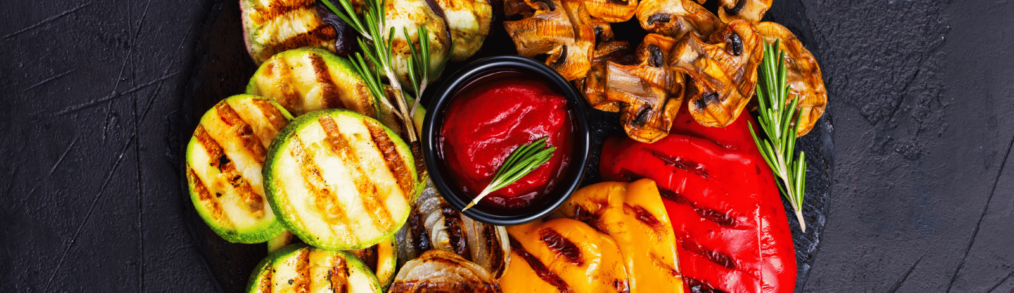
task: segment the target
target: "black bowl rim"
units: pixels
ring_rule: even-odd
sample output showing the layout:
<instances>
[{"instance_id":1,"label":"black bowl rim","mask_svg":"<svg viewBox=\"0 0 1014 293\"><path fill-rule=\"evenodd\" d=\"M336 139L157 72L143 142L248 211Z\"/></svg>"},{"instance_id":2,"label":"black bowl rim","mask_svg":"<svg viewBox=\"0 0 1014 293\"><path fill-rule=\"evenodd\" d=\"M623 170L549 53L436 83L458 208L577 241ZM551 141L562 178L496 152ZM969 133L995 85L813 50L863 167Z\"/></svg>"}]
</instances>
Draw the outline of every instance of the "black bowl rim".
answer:
<instances>
[{"instance_id":1,"label":"black bowl rim","mask_svg":"<svg viewBox=\"0 0 1014 293\"><path fill-rule=\"evenodd\" d=\"M435 93L428 105L421 136L422 150L430 177L442 197L452 206L460 212L467 203L450 188L436 163L439 159L436 154L436 134L435 119L450 102L457 88L466 85L471 79L496 68L516 68L549 78L548 82L559 90L568 101L575 127L571 166L568 168L576 168L576 172L568 172L568 176L559 182L557 189L564 188L561 196L545 205L512 215L500 215L473 208L463 212L466 216L484 223L503 226L524 224L546 216L567 200L579 186L584 176L590 149L590 132L583 98L570 83L550 67L527 58L516 56L495 56L477 60L460 69L447 79Z\"/></svg>"}]
</instances>

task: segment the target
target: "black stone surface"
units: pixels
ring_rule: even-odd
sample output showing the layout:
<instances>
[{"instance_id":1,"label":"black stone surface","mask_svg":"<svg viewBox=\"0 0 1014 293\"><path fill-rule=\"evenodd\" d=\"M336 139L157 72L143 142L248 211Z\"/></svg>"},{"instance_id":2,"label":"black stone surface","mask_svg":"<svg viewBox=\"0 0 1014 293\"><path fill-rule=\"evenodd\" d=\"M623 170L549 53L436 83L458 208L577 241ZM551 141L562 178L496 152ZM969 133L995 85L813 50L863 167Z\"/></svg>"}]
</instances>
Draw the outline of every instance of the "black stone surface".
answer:
<instances>
[{"instance_id":1,"label":"black stone surface","mask_svg":"<svg viewBox=\"0 0 1014 293\"><path fill-rule=\"evenodd\" d=\"M214 5L235 5L216 0L140 1L82 1L0 2L0 110L4 119L0 126L0 193L0 292L119 292L132 291L219 292L226 288L210 272L216 267L241 266L250 260L215 258L206 253L213 243L193 241L203 232L187 224L194 218L191 205L184 200L176 163L181 159L179 133L189 127L185 114L209 105L186 104L202 93L195 93L191 76L213 74L223 83L246 80L245 68L201 73L194 65L208 43L200 43L208 22L223 18L210 15ZM1014 6L1006 1L814 1L776 0L768 17L791 28L820 61L828 88L833 122L834 168L826 224L808 281L800 286L804 292L1008 292L1014 290L1014 174L1004 168L1014 140L1013 96ZM246 58L227 53L219 58Z\"/></svg>"}]
</instances>

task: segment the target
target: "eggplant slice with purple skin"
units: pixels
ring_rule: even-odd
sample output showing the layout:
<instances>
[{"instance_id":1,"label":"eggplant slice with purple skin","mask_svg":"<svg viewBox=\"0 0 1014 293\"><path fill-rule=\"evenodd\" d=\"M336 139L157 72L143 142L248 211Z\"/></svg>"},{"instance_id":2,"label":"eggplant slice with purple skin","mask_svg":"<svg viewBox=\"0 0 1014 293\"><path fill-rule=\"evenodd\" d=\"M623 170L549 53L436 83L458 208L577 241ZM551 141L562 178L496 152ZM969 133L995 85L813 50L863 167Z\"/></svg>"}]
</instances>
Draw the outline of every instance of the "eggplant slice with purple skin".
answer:
<instances>
[{"instance_id":1,"label":"eggplant slice with purple skin","mask_svg":"<svg viewBox=\"0 0 1014 293\"><path fill-rule=\"evenodd\" d=\"M314 0L270 0L264 1L240 0L242 25L244 33L244 40L248 51L256 64L260 64L277 53L288 50L303 47L318 47L336 53L335 41L339 36L334 27L325 23L319 13Z\"/></svg>"},{"instance_id":2,"label":"eggplant slice with purple skin","mask_svg":"<svg viewBox=\"0 0 1014 293\"><path fill-rule=\"evenodd\" d=\"M787 103L791 104L792 100L799 96L798 107L800 118L796 136L800 137L808 133L814 126L825 110L827 102L827 92L825 88L820 67L812 54L802 44L791 31L779 24L772 22L762 22L755 25L756 32L769 43L779 42L780 49L785 51L785 64L787 68L787 82L790 87Z\"/></svg>"},{"instance_id":3,"label":"eggplant slice with purple skin","mask_svg":"<svg viewBox=\"0 0 1014 293\"><path fill-rule=\"evenodd\" d=\"M409 261L401 268L387 293L426 292L468 292L485 293L502 292L496 279L482 267L472 262L468 261L456 254L437 249L424 252L419 258Z\"/></svg>"}]
</instances>

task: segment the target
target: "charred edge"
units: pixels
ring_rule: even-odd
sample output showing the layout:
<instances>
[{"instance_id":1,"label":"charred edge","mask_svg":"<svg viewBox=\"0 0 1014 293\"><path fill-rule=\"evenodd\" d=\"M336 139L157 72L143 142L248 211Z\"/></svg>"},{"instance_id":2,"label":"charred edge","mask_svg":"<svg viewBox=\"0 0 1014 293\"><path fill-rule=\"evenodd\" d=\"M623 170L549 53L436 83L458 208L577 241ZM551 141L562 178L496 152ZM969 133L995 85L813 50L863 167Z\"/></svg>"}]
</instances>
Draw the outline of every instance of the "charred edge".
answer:
<instances>
[{"instance_id":1,"label":"charred edge","mask_svg":"<svg viewBox=\"0 0 1014 293\"><path fill-rule=\"evenodd\" d=\"M223 216L223 209L220 203L213 198L201 179L197 175L193 169L188 166L187 175L194 186L194 192L197 194L200 201L206 203L205 205L210 209L213 217L218 221L227 221L228 219Z\"/></svg>"},{"instance_id":2,"label":"charred edge","mask_svg":"<svg viewBox=\"0 0 1014 293\"><path fill-rule=\"evenodd\" d=\"M455 253L467 260L471 261L471 254L464 233L463 225L460 213L446 204L442 208L442 212L447 230L450 244Z\"/></svg>"},{"instance_id":3,"label":"charred edge","mask_svg":"<svg viewBox=\"0 0 1014 293\"><path fill-rule=\"evenodd\" d=\"M621 168L619 172L618 177L628 182L632 182L642 178L644 178L644 177L630 170L625 168Z\"/></svg>"},{"instance_id":4,"label":"charred edge","mask_svg":"<svg viewBox=\"0 0 1014 293\"><path fill-rule=\"evenodd\" d=\"M504 261L504 253L501 244L502 239L498 238L498 234L496 232L496 228L492 225L482 224L485 241L486 250L490 255L491 259L490 270L494 277L499 278L506 268L506 264Z\"/></svg>"},{"instance_id":5,"label":"charred edge","mask_svg":"<svg viewBox=\"0 0 1014 293\"><path fill-rule=\"evenodd\" d=\"M455 283L447 282L415 281L398 281L392 285L388 292L466 292L485 293L502 292L497 284L493 284L473 281L469 282L459 282Z\"/></svg>"},{"instance_id":6,"label":"charred edge","mask_svg":"<svg viewBox=\"0 0 1014 293\"><path fill-rule=\"evenodd\" d=\"M408 168L400 155L394 143L388 136L385 130L374 122L369 120L363 120L364 124L369 130L372 139L378 150L380 150L384 158L385 163L392 174L396 179L405 199L410 200L413 195L413 189L414 181Z\"/></svg>"},{"instance_id":7,"label":"charred edge","mask_svg":"<svg viewBox=\"0 0 1014 293\"><path fill-rule=\"evenodd\" d=\"M360 195L364 208L372 219L377 227L382 231L386 231L395 225L394 220L384 204L379 201L378 189L374 181L369 178L362 169L362 164L360 159L355 153L350 143L344 137L339 130L337 125L331 116L323 115L318 120L325 132L328 143L325 143L331 152L342 157L344 161L351 162L354 169L353 180Z\"/></svg>"},{"instance_id":8,"label":"charred edge","mask_svg":"<svg viewBox=\"0 0 1014 293\"><path fill-rule=\"evenodd\" d=\"M522 257L525 261L542 280L557 288L562 292L573 292L572 288L559 276L555 273L549 270L541 261L531 254L518 242L514 239L510 238L510 244L512 251Z\"/></svg>"},{"instance_id":9,"label":"charred edge","mask_svg":"<svg viewBox=\"0 0 1014 293\"><path fill-rule=\"evenodd\" d=\"M708 105L715 101L717 97L717 93L706 93L701 96L701 98L694 100L694 104L698 111L699 110L703 110L708 107Z\"/></svg>"},{"instance_id":10,"label":"charred edge","mask_svg":"<svg viewBox=\"0 0 1014 293\"><path fill-rule=\"evenodd\" d=\"M281 129L288 124L287 118L283 115L281 111L277 108L270 102L266 100L260 99L250 99L253 103L261 112L268 121L276 131Z\"/></svg>"},{"instance_id":11,"label":"charred edge","mask_svg":"<svg viewBox=\"0 0 1014 293\"><path fill-rule=\"evenodd\" d=\"M592 227L596 227L601 215L591 212L587 209L580 205L575 206L574 216L575 220L577 220L585 223Z\"/></svg>"},{"instance_id":12,"label":"charred edge","mask_svg":"<svg viewBox=\"0 0 1014 293\"><path fill-rule=\"evenodd\" d=\"M624 207L629 209L634 212L635 217L640 221L650 227L656 228L660 225L660 221L653 215L642 206L632 206L628 204L624 203Z\"/></svg>"},{"instance_id":13,"label":"charred edge","mask_svg":"<svg viewBox=\"0 0 1014 293\"><path fill-rule=\"evenodd\" d=\"M583 261L580 248L571 241L552 229L547 228L539 231L540 240L544 242L548 247L551 250L558 254L563 256L573 264L579 266L583 264Z\"/></svg>"},{"instance_id":14,"label":"charred edge","mask_svg":"<svg viewBox=\"0 0 1014 293\"><path fill-rule=\"evenodd\" d=\"M254 133L251 125L242 119L228 103L222 102L215 105L216 110L222 121L228 125L236 127L236 134L242 143L243 147L251 152L259 164L262 164L266 156L266 150L258 137Z\"/></svg>"},{"instance_id":15,"label":"charred edge","mask_svg":"<svg viewBox=\"0 0 1014 293\"><path fill-rule=\"evenodd\" d=\"M654 44L650 44L648 47L650 54L649 65L658 68L664 66L664 57L661 48Z\"/></svg>"},{"instance_id":16,"label":"charred edge","mask_svg":"<svg viewBox=\"0 0 1014 293\"><path fill-rule=\"evenodd\" d=\"M567 45L563 45L562 47L561 45L561 52L559 56L550 66L554 68L558 68L562 66L566 63L568 51L568 47Z\"/></svg>"},{"instance_id":17,"label":"charred edge","mask_svg":"<svg viewBox=\"0 0 1014 293\"><path fill-rule=\"evenodd\" d=\"M294 278L289 280L290 284L296 283L294 287L299 289L292 290L298 292L309 292L310 290L309 286L310 286L309 278L310 274L309 269L310 269L309 258L309 249L304 248L298 252L296 269L295 270L298 274Z\"/></svg>"},{"instance_id":18,"label":"charred edge","mask_svg":"<svg viewBox=\"0 0 1014 293\"><path fill-rule=\"evenodd\" d=\"M345 260L342 256L338 255L333 258L333 264L331 268L328 272L328 277L333 293L346 293L349 291L348 284L349 271Z\"/></svg>"},{"instance_id":19,"label":"charred edge","mask_svg":"<svg viewBox=\"0 0 1014 293\"><path fill-rule=\"evenodd\" d=\"M532 2L541 3L547 6L547 8L551 11L555 11L556 7L555 3L551 0L535 0Z\"/></svg>"},{"instance_id":20,"label":"charred edge","mask_svg":"<svg viewBox=\"0 0 1014 293\"><path fill-rule=\"evenodd\" d=\"M726 268L731 269L736 269L736 264L729 255L703 246L686 235L677 234L676 238L680 245L682 247L689 252L696 254L707 260Z\"/></svg>"},{"instance_id":21,"label":"charred edge","mask_svg":"<svg viewBox=\"0 0 1014 293\"><path fill-rule=\"evenodd\" d=\"M378 248L379 244L372 246L368 248L358 250L355 256L365 264L372 270L370 271L376 272L379 261Z\"/></svg>"},{"instance_id":22,"label":"charred edge","mask_svg":"<svg viewBox=\"0 0 1014 293\"><path fill-rule=\"evenodd\" d=\"M342 101L340 91L337 86L333 82L327 65L321 56L316 53L309 53L306 57L310 60L310 64L313 69L317 81L320 85L321 93L327 108L332 109L338 108L347 109L346 105ZM352 109L356 111L360 109Z\"/></svg>"},{"instance_id":23,"label":"charred edge","mask_svg":"<svg viewBox=\"0 0 1014 293\"><path fill-rule=\"evenodd\" d=\"M604 31L602 27L597 26L595 27L594 28L594 32L596 43L597 44L599 44L605 41L603 38L604 37L603 35Z\"/></svg>"},{"instance_id":24,"label":"charred edge","mask_svg":"<svg viewBox=\"0 0 1014 293\"><path fill-rule=\"evenodd\" d=\"M302 47L315 45L335 38L337 34L333 26L322 23L322 24L309 31L296 35L276 44L269 52L261 53L265 60L272 54L288 50ZM267 56L263 56L266 53L270 54Z\"/></svg>"},{"instance_id":25,"label":"charred edge","mask_svg":"<svg viewBox=\"0 0 1014 293\"><path fill-rule=\"evenodd\" d=\"M707 282L692 278L684 276L685 283L687 288L693 293L727 293L726 291L720 290L713 287L709 284Z\"/></svg>"},{"instance_id":26,"label":"charred edge","mask_svg":"<svg viewBox=\"0 0 1014 293\"><path fill-rule=\"evenodd\" d=\"M645 125L650 117L651 109L652 105L644 105L642 109L636 114L634 119L632 122L633 125L639 127Z\"/></svg>"},{"instance_id":27,"label":"charred edge","mask_svg":"<svg viewBox=\"0 0 1014 293\"><path fill-rule=\"evenodd\" d=\"M745 5L748 0L738 0L735 6L731 9L726 7L724 9L727 15L738 15L742 10L745 6Z\"/></svg>"},{"instance_id":28,"label":"charred edge","mask_svg":"<svg viewBox=\"0 0 1014 293\"><path fill-rule=\"evenodd\" d=\"M700 217L706 219L724 227L734 227L738 224L735 219L727 214L716 210L697 206L697 205L684 196L666 188L659 187L659 191L662 197L679 204L692 207Z\"/></svg>"},{"instance_id":29,"label":"charred edge","mask_svg":"<svg viewBox=\"0 0 1014 293\"><path fill-rule=\"evenodd\" d=\"M229 179L230 186L236 189L238 194L241 196L245 204L255 213L263 210L263 197L255 193L249 184L236 169L234 163L228 159L227 155L219 144L209 135L204 127L199 125L195 132L195 136L208 153L209 157L214 158L218 157L218 160L212 160L211 166L218 168L225 177ZM264 147L258 142L258 147ZM221 157L225 157L224 161Z\"/></svg>"},{"instance_id":30,"label":"charred edge","mask_svg":"<svg viewBox=\"0 0 1014 293\"><path fill-rule=\"evenodd\" d=\"M428 235L423 222L421 218L421 214L415 211L414 210L408 219L408 223L412 236L412 240L417 252L421 253L432 249L432 246L429 240Z\"/></svg>"},{"instance_id":31,"label":"charred edge","mask_svg":"<svg viewBox=\"0 0 1014 293\"><path fill-rule=\"evenodd\" d=\"M613 284L615 292L628 293L630 292L629 284L627 280L625 279L617 279L613 281Z\"/></svg>"},{"instance_id":32,"label":"charred edge","mask_svg":"<svg viewBox=\"0 0 1014 293\"><path fill-rule=\"evenodd\" d=\"M743 43L741 38L736 32L732 32L727 36L727 40L729 44L732 51L733 55L737 56L741 56L743 52Z\"/></svg>"},{"instance_id":33,"label":"charred edge","mask_svg":"<svg viewBox=\"0 0 1014 293\"><path fill-rule=\"evenodd\" d=\"M625 6L630 4L628 0L608 0L609 3L620 5L624 5Z\"/></svg>"},{"instance_id":34,"label":"charred edge","mask_svg":"<svg viewBox=\"0 0 1014 293\"><path fill-rule=\"evenodd\" d=\"M665 165L672 166L707 179L709 176L707 169L702 165L693 161L683 158L670 156L664 153L654 150L648 150L652 155L665 163Z\"/></svg>"},{"instance_id":35,"label":"charred edge","mask_svg":"<svg viewBox=\"0 0 1014 293\"><path fill-rule=\"evenodd\" d=\"M306 149L302 141L297 136L293 141L290 150L293 157L299 160L299 167L304 185L311 193L315 207L321 212L326 213L330 216L338 217L339 221L348 222L348 215L341 205L325 203L325 201L334 200L331 198L331 191L327 188L326 184L316 163Z\"/></svg>"},{"instance_id":36,"label":"charred edge","mask_svg":"<svg viewBox=\"0 0 1014 293\"><path fill-rule=\"evenodd\" d=\"M650 16L647 21L648 25L654 25L658 23L667 23L671 21L671 15L669 14L663 13L659 13Z\"/></svg>"},{"instance_id":37,"label":"charred edge","mask_svg":"<svg viewBox=\"0 0 1014 293\"><path fill-rule=\"evenodd\" d=\"M303 0L301 1L277 1L261 9L256 10L256 13L251 15L251 20L256 23L264 23L273 20L278 17L286 14L292 11L304 9L309 7L315 4L313 0Z\"/></svg>"}]
</instances>

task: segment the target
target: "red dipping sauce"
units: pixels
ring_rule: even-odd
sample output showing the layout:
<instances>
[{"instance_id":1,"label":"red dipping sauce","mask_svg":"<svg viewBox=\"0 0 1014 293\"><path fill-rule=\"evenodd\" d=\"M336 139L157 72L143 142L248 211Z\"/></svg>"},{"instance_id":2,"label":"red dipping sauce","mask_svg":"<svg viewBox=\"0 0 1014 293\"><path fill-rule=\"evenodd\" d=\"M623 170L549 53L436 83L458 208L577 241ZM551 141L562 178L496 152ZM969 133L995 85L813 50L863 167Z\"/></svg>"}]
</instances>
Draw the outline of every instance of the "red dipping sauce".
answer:
<instances>
[{"instance_id":1,"label":"red dipping sauce","mask_svg":"<svg viewBox=\"0 0 1014 293\"><path fill-rule=\"evenodd\" d=\"M478 205L511 209L526 208L554 189L570 162L571 142L573 126L565 97L557 93L546 83L518 72L502 72L481 77L471 82L458 91L446 112L439 138L439 155L451 172L451 176L459 189L471 199L478 195L490 182L502 164L516 148L547 136L546 144L558 147L550 160L513 184L489 194Z\"/></svg>"}]
</instances>

